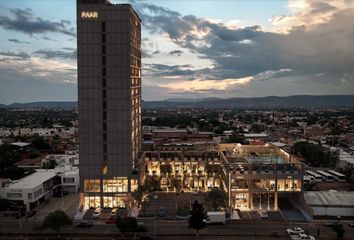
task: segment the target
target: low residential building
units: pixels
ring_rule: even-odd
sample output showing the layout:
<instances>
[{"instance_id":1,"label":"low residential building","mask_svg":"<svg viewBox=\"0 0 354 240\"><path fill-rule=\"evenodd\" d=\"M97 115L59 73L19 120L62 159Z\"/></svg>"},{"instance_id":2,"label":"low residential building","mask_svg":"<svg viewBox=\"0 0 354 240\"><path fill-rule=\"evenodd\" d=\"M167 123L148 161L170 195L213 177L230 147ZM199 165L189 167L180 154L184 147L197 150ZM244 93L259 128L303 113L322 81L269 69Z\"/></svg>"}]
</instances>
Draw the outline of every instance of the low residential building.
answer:
<instances>
[{"instance_id":1,"label":"low residential building","mask_svg":"<svg viewBox=\"0 0 354 240\"><path fill-rule=\"evenodd\" d=\"M57 165L64 166L66 165L77 166L79 165L79 158L78 153L74 154L52 154L48 155L43 159L42 164L43 165L47 162L51 160L55 160L57 164Z\"/></svg>"},{"instance_id":2,"label":"low residential building","mask_svg":"<svg viewBox=\"0 0 354 240\"><path fill-rule=\"evenodd\" d=\"M73 167L67 166L63 168L56 168L57 171L61 171L56 173L61 177L61 182L63 191L65 191L69 193L79 193L80 187L80 186L79 167Z\"/></svg>"},{"instance_id":3,"label":"low residential building","mask_svg":"<svg viewBox=\"0 0 354 240\"><path fill-rule=\"evenodd\" d=\"M340 150L339 153L339 158L336 165L336 168L341 168L343 169L347 167L354 166L354 157L347 152L342 150Z\"/></svg>"}]
</instances>

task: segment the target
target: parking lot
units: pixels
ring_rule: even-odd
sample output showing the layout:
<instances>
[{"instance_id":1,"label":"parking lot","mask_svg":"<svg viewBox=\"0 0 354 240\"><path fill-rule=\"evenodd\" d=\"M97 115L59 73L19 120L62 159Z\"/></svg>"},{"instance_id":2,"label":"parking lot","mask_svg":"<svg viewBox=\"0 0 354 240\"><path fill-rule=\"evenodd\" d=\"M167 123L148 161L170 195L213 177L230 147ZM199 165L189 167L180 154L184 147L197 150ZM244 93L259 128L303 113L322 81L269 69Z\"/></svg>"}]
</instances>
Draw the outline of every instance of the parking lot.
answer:
<instances>
[{"instance_id":1,"label":"parking lot","mask_svg":"<svg viewBox=\"0 0 354 240\"><path fill-rule=\"evenodd\" d=\"M79 205L79 194L71 194L61 197L54 198L54 197L50 198L48 203L43 203L39 206L36 209L36 213L33 217L33 218L38 219L44 219L49 213L59 209L63 210L70 218L73 218L78 209Z\"/></svg>"}]
</instances>

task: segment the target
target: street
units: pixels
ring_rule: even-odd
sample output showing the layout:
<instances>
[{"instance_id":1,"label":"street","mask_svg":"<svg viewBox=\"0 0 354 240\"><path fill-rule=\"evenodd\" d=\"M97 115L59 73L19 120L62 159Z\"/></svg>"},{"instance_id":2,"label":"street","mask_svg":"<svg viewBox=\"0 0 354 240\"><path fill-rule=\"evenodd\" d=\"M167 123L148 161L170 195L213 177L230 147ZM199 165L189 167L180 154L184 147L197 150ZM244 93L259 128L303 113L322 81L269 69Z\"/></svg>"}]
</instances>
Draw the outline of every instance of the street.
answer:
<instances>
[{"instance_id":1,"label":"street","mask_svg":"<svg viewBox=\"0 0 354 240\"><path fill-rule=\"evenodd\" d=\"M241 222L231 223L223 225L207 225L204 229L200 230L200 239L285 239L289 239L286 233L286 229L294 226L298 226L302 228L310 234L316 236L318 228L320 229L320 239L335 239L335 233L329 228L323 226L323 222L319 221L312 223L299 223L277 222L262 221L254 222ZM62 229L62 233L69 237L73 237L76 234L75 238L86 239L112 239L120 236L119 232L114 224L106 225L103 221L97 220L92 228L78 228L73 225ZM50 229L40 230L42 220L29 219L26 223L22 218L21 229L19 220L15 220L12 218L1 217L0 220L0 231L2 233L2 239L10 239L9 236L4 236L5 233L32 234L54 234L56 236L54 231ZM194 230L188 228L187 222L182 220L158 220L156 223L156 232L159 239L175 239L179 238L188 239L195 239ZM140 219L137 221L145 226L151 235L154 231L154 219ZM345 230L345 235L346 239L354 239L354 228L348 227L347 223L343 223ZM44 238L50 237L49 235Z\"/></svg>"}]
</instances>

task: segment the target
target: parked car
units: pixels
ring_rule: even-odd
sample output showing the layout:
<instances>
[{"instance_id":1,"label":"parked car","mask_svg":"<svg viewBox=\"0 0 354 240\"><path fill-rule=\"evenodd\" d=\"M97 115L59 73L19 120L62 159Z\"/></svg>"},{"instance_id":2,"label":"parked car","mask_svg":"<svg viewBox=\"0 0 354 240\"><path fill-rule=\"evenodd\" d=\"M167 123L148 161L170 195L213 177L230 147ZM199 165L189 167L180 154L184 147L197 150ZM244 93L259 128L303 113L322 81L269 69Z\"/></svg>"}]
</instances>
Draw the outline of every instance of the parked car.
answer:
<instances>
[{"instance_id":1,"label":"parked car","mask_svg":"<svg viewBox=\"0 0 354 240\"><path fill-rule=\"evenodd\" d=\"M30 218L36 214L36 211L34 210L30 210L32 211L27 212L27 218Z\"/></svg>"},{"instance_id":2,"label":"parked car","mask_svg":"<svg viewBox=\"0 0 354 240\"><path fill-rule=\"evenodd\" d=\"M258 213L259 214L261 219L268 219L269 216L267 211L263 210L259 210Z\"/></svg>"},{"instance_id":3,"label":"parked car","mask_svg":"<svg viewBox=\"0 0 354 240\"><path fill-rule=\"evenodd\" d=\"M221 211L215 211L211 212L207 212L208 218L209 219L205 220L205 223L212 224L224 224L226 223L226 219L225 212Z\"/></svg>"},{"instance_id":4,"label":"parked car","mask_svg":"<svg viewBox=\"0 0 354 240\"><path fill-rule=\"evenodd\" d=\"M152 235L150 234L143 234L145 235L141 235L139 239L142 240L152 240L156 238Z\"/></svg>"},{"instance_id":5,"label":"parked car","mask_svg":"<svg viewBox=\"0 0 354 240\"><path fill-rule=\"evenodd\" d=\"M25 213L22 211L18 212L14 212L12 216L16 219L20 219L18 218L25 216Z\"/></svg>"},{"instance_id":6,"label":"parked car","mask_svg":"<svg viewBox=\"0 0 354 240\"><path fill-rule=\"evenodd\" d=\"M111 212L110 217L116 217L118 213L118 208L113 208Z\"/></svg>"},{"instance_id":7,"label":"parked car","mask_svg":"<svg viewBox=\"0 0 354 240\"><path fill-rule=\"evenodd\" d=\"M81 228L92 227L93 226L92 222L78 222L76 225L76 227L83 227Z\"/></svg>"},{"instance_id":8,"label":"parked car","mask_svg":"<svg viewBox=\"0 0 354 240\"><path fill-rule=\"evenodd\" d=\"M339 226L343 224L339 221L328 221L324 223L324 226L329 227L336 226L334 225L339 225Z\"/></svg>"},{"instance_id":9,"label":"parked car","mask_svg":"<svg viewBox=\"0 0 354 240\"><path fill-rule=\"evenodd\" d=\"M116 224L116 219L115 218L111 218L107 220L106 219L106 224Z\"/></svg>"},{"instance_id":10,"label":"parked car","mask_svg":"<svg viewBox=\"0 0 354 240\"><path fill-rule=\"evenodd\" d=\"M164 207L160 207L159 210L158 216L161 217L165 217L167 212L167 211Z\"/></svg>"},{"instance_id":11,"label":"parked car","mask_svg":"<svg viewBox=\"0 0 354 240\"><path fill-rule=\"evenodd\" d=\"M315 237L314 237L310 235L304 234L301 234L297 235L291 235L290 239L291 238L293 240L315 240Z\"/></svg>"},{"instance_id":12,"label":"parked car","mask_svg":"<svg viewBox=\"0 0 354 240\"><path fill-rule=\"evenodd\" d=\"M97 219L99 218L102 212L102 209L100 208L96 208L92 216L92 218Z\"/></svg>"},{"instance_id":13,"label":"parked car","mask_svg":"<svg viewBox=\"0 0 354 240\"><path fill-rule=\"evenodd\" d=\"M299 227L294 227L290 229L288 229L286 230L289 235L297 235L305 233L304 230Z\"/></svg>"}]
</instances>

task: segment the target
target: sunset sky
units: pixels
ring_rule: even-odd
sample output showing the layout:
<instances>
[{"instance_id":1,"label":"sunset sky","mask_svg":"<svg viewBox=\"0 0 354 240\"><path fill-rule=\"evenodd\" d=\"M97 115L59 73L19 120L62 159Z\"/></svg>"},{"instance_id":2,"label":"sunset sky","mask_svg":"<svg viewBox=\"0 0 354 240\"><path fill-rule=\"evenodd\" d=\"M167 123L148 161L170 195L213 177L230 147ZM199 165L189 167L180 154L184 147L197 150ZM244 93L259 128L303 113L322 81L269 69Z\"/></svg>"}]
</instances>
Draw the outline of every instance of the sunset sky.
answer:
<instances>
[{"instance_id":1,"label":"sunset sky","mask_svg":"<svg viewBox=\"0 0 354 240\"><path fill-rule=\"evenodd\" d=\"M292 0L288 1L274 0L255 1L257 0L214 1L210 0L124 1L111 0L112 3L131 3L143 21L142 28L143 100L159 100L171 98L236 97L280 96L297 95L354 94L354 0ZM0 103L43 101L68 101L77 100L76 66L76 4L74 0L0 0Z\"/></svg>"}]
</instances>

